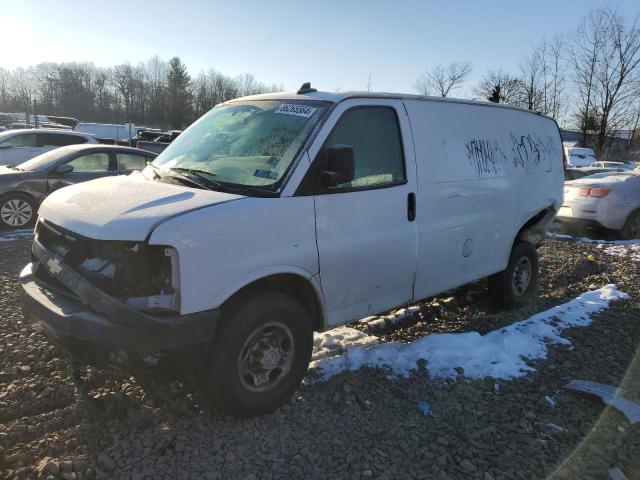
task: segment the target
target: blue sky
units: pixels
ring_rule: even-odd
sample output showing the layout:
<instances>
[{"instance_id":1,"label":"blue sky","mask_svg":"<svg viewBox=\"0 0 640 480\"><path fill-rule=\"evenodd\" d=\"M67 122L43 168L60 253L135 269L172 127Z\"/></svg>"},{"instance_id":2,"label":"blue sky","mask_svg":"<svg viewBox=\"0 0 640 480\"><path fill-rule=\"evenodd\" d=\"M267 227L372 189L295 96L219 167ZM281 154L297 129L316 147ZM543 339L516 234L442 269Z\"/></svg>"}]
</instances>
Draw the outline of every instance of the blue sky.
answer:
<instances>
[{"instance_id":1,"label":"blue sky","mask_svg":"<svg viewBox=\"0 0 640 480\"><path fill-rule=\"evenodd\" d=\"M5 45L15 40L15 48L0 48L0 67L26 66L45 61L90 61L98 65L111 65L125 61L138 62L156 54L166 59L179 55L193 74L210 67L231 75L250 72L263 82L281 84L287 89L295 89L305 80L322 89L365 89L371 72L372 90L412 92L417 75L431 65L453 61L470 60L474 69L469 88L478 80L484 71L501 67L514 72L531 47L545 37L573 30L583 15L602 4L616 6L623 15L636 15L640 10L637 1L626 0L607 4L597 0L477 1L285 1L243 1L223 2L199 0L166 1L72 0L4 0L0 12L0 29Z\"/></svg>"}]
</instances>

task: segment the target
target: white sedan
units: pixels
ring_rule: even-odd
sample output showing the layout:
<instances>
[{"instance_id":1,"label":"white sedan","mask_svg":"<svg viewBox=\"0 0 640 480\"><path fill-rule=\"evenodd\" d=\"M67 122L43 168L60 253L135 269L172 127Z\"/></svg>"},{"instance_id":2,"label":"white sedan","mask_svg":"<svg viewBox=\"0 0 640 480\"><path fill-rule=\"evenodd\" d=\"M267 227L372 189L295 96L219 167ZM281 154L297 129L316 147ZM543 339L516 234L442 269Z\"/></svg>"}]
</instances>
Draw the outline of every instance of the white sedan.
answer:
<instances>
[{"instance_id":1,"label":"white sedan","mask_svg":"<svg viewBox=\"0 0 640 480\"><path fill-rule=\"evenodd\" d=\"M640 238L640 170L636 170L627 172L610 172L594 174L575 180L565 182L564 198L563 205L558 212L557 218L561 223L588 225L617 230L624 239Z\"/></svg>"},{"instance_id":2,"label":"white sedan","mask_svg":"<svg viewBox=\"0 0 640 480\"><path fill-rule=\"evenodd\" d=\"M0 132L0 165L15 165L31 159L45 152L64 146L79 144L93 144L98 143L92 135L70 131L51 129L19 129Z\"/></svg>"}]
</instances>

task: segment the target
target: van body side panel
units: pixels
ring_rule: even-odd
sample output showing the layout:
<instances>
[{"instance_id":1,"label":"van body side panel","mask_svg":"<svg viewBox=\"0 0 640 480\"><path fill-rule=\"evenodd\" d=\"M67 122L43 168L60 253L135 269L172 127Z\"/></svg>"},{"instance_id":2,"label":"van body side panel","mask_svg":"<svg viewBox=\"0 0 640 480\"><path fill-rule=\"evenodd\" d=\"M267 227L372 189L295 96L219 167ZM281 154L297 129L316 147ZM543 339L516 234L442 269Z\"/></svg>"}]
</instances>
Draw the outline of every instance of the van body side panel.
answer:
<instances>
[{"instance_id":1,"label":"van body side panel","mask_svg":"<svg viewBox=\"0 0 640 480\"><path fill-rule=\"evenodd\" d=\"M178 250L180 273L181 313L186 314L216 308L234 293L254 281L267 276L282 273L292 273L310 280L318 271L318 259L315 236L314 207L312 197L283 197L279 198L248 198L211 208L204 208L177 217L159 225L153 232L150 239L150 244L172 245Z\"/></svg>"},{"instance_id":2,"label":"van body side panel","mask_svg":"<svg viewBox=\"0 0 640 480\"><path fill-rule=\"evenodd\" d=\"M419 187L417 200L419 255L414 298L424 298L503 270L507 264L513 241L518 231L531 216L557 202L563 187L557 184L556 173L562 172L562 151L558 132L554 122L543 117L516 110L489 106L417 100L404 100L408 112L415 143Z\"/></svg>"}]
</instances>

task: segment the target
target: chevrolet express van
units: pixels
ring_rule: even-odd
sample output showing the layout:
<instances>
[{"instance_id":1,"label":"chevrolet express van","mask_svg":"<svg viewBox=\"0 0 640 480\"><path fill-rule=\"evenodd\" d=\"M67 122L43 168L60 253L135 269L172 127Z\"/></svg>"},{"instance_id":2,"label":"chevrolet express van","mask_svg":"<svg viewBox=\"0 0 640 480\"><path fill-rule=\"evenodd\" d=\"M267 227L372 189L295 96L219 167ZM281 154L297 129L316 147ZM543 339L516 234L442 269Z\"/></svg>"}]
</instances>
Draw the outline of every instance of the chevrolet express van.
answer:
<instances>
[{"instance_id":1,"label":"chevrolet express van","mask_svg":"<svg viewBox=\"0 0 640 480\"><path fill-rule=\"evenodd\" d=\"M419 300L488 276L492 295L508 308L522 305L536 293L538 281L537 247L563 200L563 153L558 127L552 119L510 106L409 95L373 93L324 93L305 85L298 92L251 96L220 104L193 124L141 173L92 181L58 190L45 200L39 211L31 263L21 272L25 313L48 338L79 361L131 371L165 365L199 369L204 383L223 408L237 416L252 416L275 410L299 386L310 360L314 333Z\"/></svg>"}]
</instances>

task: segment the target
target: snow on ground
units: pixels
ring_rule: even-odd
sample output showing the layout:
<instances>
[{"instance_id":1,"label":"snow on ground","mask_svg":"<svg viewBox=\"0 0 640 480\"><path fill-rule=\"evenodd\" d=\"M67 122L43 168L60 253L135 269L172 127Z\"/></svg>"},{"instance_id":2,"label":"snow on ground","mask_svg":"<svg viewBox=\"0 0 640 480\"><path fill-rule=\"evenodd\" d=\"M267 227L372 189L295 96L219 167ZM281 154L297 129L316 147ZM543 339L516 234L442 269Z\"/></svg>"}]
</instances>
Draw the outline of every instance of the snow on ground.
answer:
<instances>
[{"instance_id":1,"label":"snow on ground","mask_svg":"<svg viewBox=\"0 0 640 480\"><path fill-rule=\"evenodd\" d=\"M554 239L563 239L574 240L583 243L597 244L597 248L602 250L607 254L620 257L628 257L634 261L640 261L640 240L608 240L592 239L584 237L574 237L570 235L547 232L546 237Z\"/></svg>"},{"instance_id":2,"label":"snow on ground","mask_svg":"<svg viewBox=\"0 0 640 480\"><path fill-rule=\"evenodd\" d=\"M584 293L572 301L552 308L504 328L481 335L476 332L432 334L409 343L381 343L378 338L346 327L327 332L316 336L314 354L311 365L325 379L346 370L356 370L365 365L388 368L396 375L406 375L416 367L416 362L420 359L428 360L427 369L433 377L456 377L456 367L463 367L465 377L474 378L492 377L498 379L509 379L521 376L536 369L527 364L527 360L546 359L548 343L570 345L570 341L560 335L563 330L574 327L584 327L591 323L590 315L607 308L611 301L630 298L611 284L602 288ZM330 344L333 356L325 351ZM340 350L345 353L336 354Z\"/></svg>"},{"instance_id":3,"label":"snow on ground","mask_svg":"<svg viewBox=\"0 0 640 480\"><path fill-rule=\"evenodd\" d=\"M596 248L601 249L607 254L620 257L627 257L634 261L640 261L640 243L633 244L615 244L611 245L603 244L599 244Z\"/></svg>"},{"instance_id":4,"label":"snow on ground","mask_svg":"<svg viewBox=\"0 0 640 480\"><path fill-rule=\"evenodd\" d=\"M19 230L15 230L1 234L0 235L0 242L5 242L12 241L16 240L20 238L33 238L33 229L21 229Z\"/></svg>"}]
</instances>

